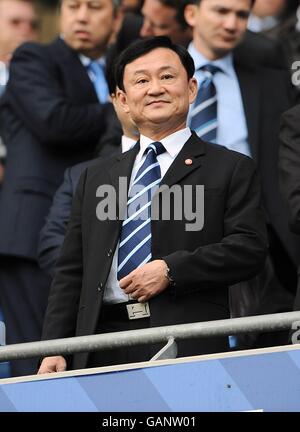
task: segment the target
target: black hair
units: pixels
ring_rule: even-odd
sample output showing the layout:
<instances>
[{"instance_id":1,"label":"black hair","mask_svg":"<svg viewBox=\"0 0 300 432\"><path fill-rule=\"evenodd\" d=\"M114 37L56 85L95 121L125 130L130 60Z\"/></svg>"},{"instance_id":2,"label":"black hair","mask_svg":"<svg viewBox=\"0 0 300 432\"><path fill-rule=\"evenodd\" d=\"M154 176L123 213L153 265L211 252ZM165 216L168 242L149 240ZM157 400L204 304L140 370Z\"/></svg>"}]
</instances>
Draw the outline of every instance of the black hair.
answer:
<instances>
[{"instance_id":1,"label":"black hair","mask_svg":"<svg viewBox=\"0 0 300 432\"><path fill-rule=\"evenodd\" d=\"M185 48L179 45L172 43L169 37L163 36L158 36L135 41L131 44L121 53L117 59L114 70L115 70L115 80L117 85L121 90L125 91L124 86L123 80L124 76L124 70L127 64L131 63L138 58L158 48L166 48L171 50L177 54L187 73L188 79L191 79L193 76L195 71L195 67L193 59Z\"/></svg>"},{"instance_id":2,"label":"black hair","mask_svg":"<svg viewBox=\"0 0 300 432\"><path fill-rule=\"evenodd\" d=\"M109 92L110 95L116 93L116 85L117 87L115 76L115 69L116 61L118 57L117 54L117 50L115 46L111 46L111 47L108 51L106 57L106 63L105 74Z\"/></svg>"},{"instance_id":3,"label":"black hair","mask_svg":"<svg viewBox=\"0 0 300 432\"><path fill-rule=\"evenodd\" d=\"M283 19L285 19L289 17L290 16L295 14L300 4L299 0L287 0L287 1L280 18Z\"/></svg>"},{"instance_id":4,"label":"black hair","mask_svg":"<svg viewBox=\"0 0 300 432\"><path fill-rule=\"evenodd\" d=\"M183 29L185 29L189 27L188 23L186 22L184 12L187 5L192 3L192 0L159 0L159 2L165 6L172 8L174 8L176 11L175 19Z\"/></svg>"}]
</instances>

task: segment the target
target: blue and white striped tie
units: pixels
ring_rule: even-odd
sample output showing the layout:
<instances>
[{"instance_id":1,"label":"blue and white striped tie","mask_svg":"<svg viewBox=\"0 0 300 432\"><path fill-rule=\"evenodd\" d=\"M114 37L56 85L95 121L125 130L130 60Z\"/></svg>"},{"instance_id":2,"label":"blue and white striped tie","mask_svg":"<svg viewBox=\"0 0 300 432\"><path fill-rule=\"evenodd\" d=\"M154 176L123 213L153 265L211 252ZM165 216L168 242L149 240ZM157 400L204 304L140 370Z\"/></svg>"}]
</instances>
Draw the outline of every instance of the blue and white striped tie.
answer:
<instances>
[{"instance_id":1,"label":"blue and white striped tie","mask_svg":"<svg viewBox=\"0 0 300 432\"><path fill-rule=\"evenodd\" d=\"M210 64L209 64L199 68L205 72L205 78L200 87L197 96L191 115L191 121L190 126L197 134L201 138L207 141L216 142L217 132L217 94L213 79L214 75L222 69Z\"/></svg>"},{"instance_id":2,"label":"blue and white striped tie","mask_svg":"<svg viewBox=\"0 0 300 432\"><path fill-rule=\"evenodd\" d=\"M161 179L161 172L157 156L165 152L164 146L159 142L154 142L145 149L146 157L142 165L138 170L129 192L127 204L127 214L122 226L118 255L118 270L117 275L119 280L137 268L151 260L151 203L155 190L157 189Z\"/></svg>"}]
</instances>

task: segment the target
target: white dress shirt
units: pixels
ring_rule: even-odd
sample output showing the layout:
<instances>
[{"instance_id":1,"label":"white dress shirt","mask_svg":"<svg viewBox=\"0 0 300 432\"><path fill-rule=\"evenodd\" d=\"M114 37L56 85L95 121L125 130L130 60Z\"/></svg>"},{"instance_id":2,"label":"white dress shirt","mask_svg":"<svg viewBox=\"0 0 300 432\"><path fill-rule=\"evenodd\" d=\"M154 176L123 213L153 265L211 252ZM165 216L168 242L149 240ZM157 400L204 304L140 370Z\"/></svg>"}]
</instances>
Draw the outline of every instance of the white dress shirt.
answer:
<instances>
[{"instance_id":1,"label":"white dress shirt","mask_svg":"<svg viewBox=\"0 0 300 432\"><path fill-rule=\"evenodd\" d=\"M188 127L181 130L176 132L161 140L160 141L167 151L158 156L157 159L160 165L162 179L184 145L191 135L191 131ZM129 300L128 295L126 295L120 287L117 277L118 255L119 243L115 250L111 268L104 293L104 303L111 304L126 302ZM136 157L131 174L130 185L131 185L140 167L143 163L146 157L144 153L149 144L153 143L154 140L142 135L140 137L140 150Z\"/></svg>"},{"instance_id":2,"label":"white dress shirt","mask_svg":"<svg viewBox=\"0 0 300 432\"><path fill-rule=\"evenodd\" d=\"M280 22L278 18L276 17L271 16L267 16L263 18L250 14L247 25L248 29L254 32L261 32L269 30L277 26Z\"/></svg>"}]
</instances>

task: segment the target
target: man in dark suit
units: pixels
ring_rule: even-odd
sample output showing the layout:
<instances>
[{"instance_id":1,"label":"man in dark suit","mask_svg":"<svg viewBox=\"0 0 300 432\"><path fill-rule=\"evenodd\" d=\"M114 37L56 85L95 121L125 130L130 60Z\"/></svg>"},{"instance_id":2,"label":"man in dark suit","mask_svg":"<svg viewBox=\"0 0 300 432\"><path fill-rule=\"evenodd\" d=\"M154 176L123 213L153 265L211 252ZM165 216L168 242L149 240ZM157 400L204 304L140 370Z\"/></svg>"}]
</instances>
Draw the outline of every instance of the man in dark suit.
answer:
<instances>
[{"instance_id":1,"label":"man in dark suit","mask_svg":"<svg viewBox=\"0 0 300 432\"><path fill-rule=\"evenodd\" d=\"M281 118L279 138L280 138L279 159L279 176L281 191L284 198L288 206L289 214L289 226L292 232L299 236L300 234L300 105L296 105L284 113ZM298 270L298 287L294 305L294 310L300 310L300 288L299 267Z\"/></svg>"},{"instance_id":2,"label":"man in dark suit","mask_svg":"<svg viewBox=\"0 0 300 432\"><path fill-rule=\"evenodd\" d=\"M256 162L261 179L263 203L267 218L270 243L270 254L267 267L257 280L258 300L253 296L254 304L248 310L248 315L287 311L291 309L296 286L296 268L299 261L300 244L297 238L290 233L288 228L286 207L281 198L278 186L278 127L281 113L291 106L292 101L289 74L282 70L261 67L252 63L250 58L248 62L237 54L238 47L242 48L242 43L247 27L247 20L253 4L252 0L200 0L195 4L188 5L185 10L186 21L194 28L194 38L188 49L195 62L197 78L200 90L205 78L205 68L209 65L215 69L215 74L212 79L216 90L217 116L216 142L252 157ZM273 338L265 335L258 346L279 344L285 342L285 337ZM189 122L192 123L195 104L190 111ZM202 135L200 124L197 134ZM239 289L235 292L238 299Z\"/></svg>"},{"instance_id":3,"label":"man in dark suit","mask_svg":"<svg viewBox=\"0 0 300 432\"><path fill-rule=\"evenodd\" d=\"M6 174L0 198L0 298L7 327L7 344L39 340L49 289L49 279L37 266L37 248L38 236L51 203L52 197L62 180L64 171L67 167L93 157L95 148L104 129L105 117L114 109L108 101L107 85L102 69L108 44L118 22L117 7L113 0L96 0L92 2L85 0L62 0L61 5L61 36L49 45L44 46L33 43L25 43L15 53L11 63L9 80L1 108L2 121L8 152ZM32 374L36 369L35 361L12 361L12 375Z\"/></svg>"},{"instance_id":4,"label":"man in dark suit","mask_svg":"<svg viewBox=\"0 0 300 432\"><path fill-rule=\"evenodd\" d=\"M9 64L13 53L18 46L27 41L34 41L38 40L38 32L39 22L33 1L27 0L0 0L0 96L4 93L9 74ZM2 140L1 135L1 127L0 129L0 189L4 177L6 149L5 144Z\"/></svg>"},{"instance_id":5,"label":"man in dark suit","mask_svg":"<svg viewBox=\"0 0 300 432\"><path fill-rule=\"evenodd\" d=\"M194 63L185 48L172 44L168 38L160 37L137 42L122 53L116 68L116 74L120 97L125 111L130 113L140 132L139 146L121 156L108 159L88 168L81 177L73 203L71 218L51 289L43 331L43 339L49 339L183 323L228 318L228 285L253 277L261 270L266 256L267 244L264 218L260 205L260 189L253 162L248 157L202 141L186 127L186 118L190 104L196 97L198 87L194 78ZM77 354L73 357L72 368L148 360L150 353L147 347L116 350L112 353ZM226 337L179 342L179 356L216 352L228 349ZM66 369L67 365L63 356L44 357L38 373L53 372ZM182 207L176 198L174 205L165 208L172 185L177 185L183 194L191 192L191 196L183 196L188 204L179 221L178 212ZM199 203L198 188L204 185L204 226L198 219L203 211L203 202ZM111 186L112 198L106 201L101 190ZM117 212L109 217L102 212L107 205ZM142 309L139 319L131 319L131 312ZM122 195L123 184L130 184L128 206L126 189ZM190 212L195 204L198 211L190 218ZM162 213L157 206L159 202L163 203ZM161 178L160 188L156 189Z\"/></svg>"}]
</instances>

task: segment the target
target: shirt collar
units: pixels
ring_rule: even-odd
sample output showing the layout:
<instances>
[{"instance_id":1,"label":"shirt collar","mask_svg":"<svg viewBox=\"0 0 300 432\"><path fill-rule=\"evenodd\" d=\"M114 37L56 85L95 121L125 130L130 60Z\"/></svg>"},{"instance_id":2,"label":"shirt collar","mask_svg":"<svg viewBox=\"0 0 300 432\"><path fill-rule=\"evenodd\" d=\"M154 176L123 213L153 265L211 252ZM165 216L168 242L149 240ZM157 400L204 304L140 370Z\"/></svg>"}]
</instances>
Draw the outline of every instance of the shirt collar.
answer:
<instances>
[{"instance_id":1,"label":"shirt collar","mask_svg":"<svg viewBox=\"0 0 300 432\"><path fill-rule=\"evenodd\" d=\"M191 131L189 127L180 130L168 136L160 141L163 145L169 155L173 158L175 158L191 135ZM141 158L149 144L154 143L154 140L143 135L140 135L140 153Z\"/></svg>"},{"instance_id":2,"label":"shirt collar","mask_svg":"<svg viewBox=\"0 0 300 432\"><path fill-rule=\"evenodd\" d=\"M135 140L124 135L122 135L121 142L122 149L122 153L129 151L136 143L136 140Z\"/></svg>"},{"instance_id":3,"label":"shirt collar","mask_svg":"<svg viewBox=\"0 0 300 432\"><path fill-rule=\"evenodd\" d=\"M195 69L196 71L203 66L209 63L210 64L217 66L226 74L233 76L235 75L234 71L233 60L233 53L231 52L225 56L216 60L213 61L209 60L198 51L195 47L193 43L194 42L191 42L188 48L188 50L194 61L195 65Z\"/></svg>"},{"instance_id":4,"label":"shirt collar","mask_svg":"<svg viewBox=\"0 0 300 432\"><path fill-rule=\"evenodd\" d=\"M93 61L95 61L105 66L106 60L105 61L105 56L99 57L101 58L95 59L93 60L86 56L80 53L79 54L79 58L81 62L85 67L89 66L89 64Z\"/></svg>"}]
</instances>

